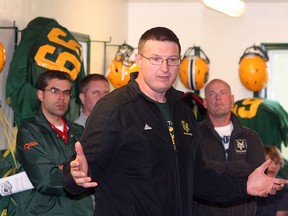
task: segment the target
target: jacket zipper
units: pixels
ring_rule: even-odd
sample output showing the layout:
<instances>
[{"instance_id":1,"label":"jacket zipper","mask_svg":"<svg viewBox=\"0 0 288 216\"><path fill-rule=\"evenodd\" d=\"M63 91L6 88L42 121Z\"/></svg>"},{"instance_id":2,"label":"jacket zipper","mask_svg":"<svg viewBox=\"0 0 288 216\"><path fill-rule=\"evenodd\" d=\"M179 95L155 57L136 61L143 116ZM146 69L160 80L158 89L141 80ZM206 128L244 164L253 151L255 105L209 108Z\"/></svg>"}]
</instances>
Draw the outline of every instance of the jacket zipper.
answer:
<instances>
[{"instance_id":1,"label":"jacket zipper","mask_svg":"<svg viewBox=\"0 0 288 216\"><path fill-rule=\"evenodd\" d=\"M176 140L174 140L174 143L172 143L174 150L176 171L176 188L178 199L179 211L176 216L183 216L182 206L182 202L180 188L180 183L179 168L178 157L178 153L176 144ZM173 113L174 115L174 107L175 106L171 107L171 117L173 124L174 132L174 136L176 131L175 132ZM177 211L177 208L176 209ZM179 215L178 214L179 212Z\"/></svg>"}]
</instances>

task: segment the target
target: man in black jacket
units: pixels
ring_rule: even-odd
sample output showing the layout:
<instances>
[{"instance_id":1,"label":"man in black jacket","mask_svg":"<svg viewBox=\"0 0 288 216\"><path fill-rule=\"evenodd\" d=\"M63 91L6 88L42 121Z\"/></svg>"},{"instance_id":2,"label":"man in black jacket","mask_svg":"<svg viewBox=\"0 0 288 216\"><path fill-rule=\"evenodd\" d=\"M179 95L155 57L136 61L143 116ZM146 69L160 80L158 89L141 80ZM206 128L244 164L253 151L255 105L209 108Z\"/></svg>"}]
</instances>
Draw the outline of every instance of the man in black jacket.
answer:
<instances>
[{"instance_id":1,"label":"man in black jacket","mask_svg":"<svg viewBox=\"0 0 288 216\"><path fill-rule=\"evenodd\" d=\"M139 69L139 73L132 74L129 84L113 91L99 101L88 118L84 132L80 140L83 146L83 150L80 143L76 143L77 158L69 164L65 164L63 172L63 182L66 190L73 194L78 194L90 187L95 187L95 215L108 216L137 216L192 216L192 208L193 194L207 200L217 200L222 201L235 200L248 197L247 192L252 195L260 195L265 196L283 187L284 180L270 178L264 175L264 170L268 165L269 161L255 171L254 175L250 175L247 186L247 177L239 178L233 178L226 175L222 175L204 169L201 150L198 145L196 121L191 109L182 100L183 93L174 89L172 86L177 77L179 68L181 48L178 37L171 30L164 27L156 27L145 32L139 40L138 49L135 59Z\"/></svg>"},{"instance_id":2,"label":"man in black jacket","mask_svg":"<svg viewBox=\"0 0 288 216\"><path fill-rule=\"evenodd\" d=\"M201 140L200 145L203 154L203 158L207 168L210 168L219 173L227 173L232 176L247 176L255 169L265 161L264 153L264 148L261 139L257 133L241 125L238 119L231 111L231 109L234 103L234 95L232 95L230 85L221 79L214 79L207 84L205 88L205 97L203 101L204 106L207 110L207 119L199 123L198 137ZM195 215L200 216L255 216L257 207L255 197L249 197L249 198L235 202L223 203L208 202L195 197L193 209Z\"/></svg>"}]
</instances>

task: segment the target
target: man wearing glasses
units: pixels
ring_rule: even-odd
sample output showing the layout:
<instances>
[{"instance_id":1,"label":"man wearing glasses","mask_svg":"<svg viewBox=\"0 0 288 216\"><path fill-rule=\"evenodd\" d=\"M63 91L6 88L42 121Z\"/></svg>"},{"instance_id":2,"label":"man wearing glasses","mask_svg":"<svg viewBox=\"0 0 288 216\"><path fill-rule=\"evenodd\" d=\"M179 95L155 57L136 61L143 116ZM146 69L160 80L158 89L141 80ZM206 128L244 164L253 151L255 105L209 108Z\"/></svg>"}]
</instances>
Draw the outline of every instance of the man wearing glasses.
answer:
<instances>
[{"instance_id":1,"label":"man wearing glasses","mask_svg":"<svg viewBox=\"0 0 288 216\"><path fill-rule=\"evenodd\" d=\"M63 163L68 161L75 151L74 148L75 142L79 140L84 128L75 124L66 119L64 116L68 109L71 94L72 80L69 74L64 72L48 70L40 75L37 85L37 96L40 101L40 106L38 111L34 117L24 122L20 125L17 137L17 152L18 158L24 170L27 174L34 187L34 189L16 194L17 202L17 215L56 215L79 216L85 215L89 216L93 215L93 205L90 193L79 196L68 196L63 187L61 182Z\"/></svg>"},{"instance_id":2,"label":"man wearing glasses","mask_svg":"<svg viewBox=\"0 0 288 216\"><path fill-rule=\"evenodd\" d=\"M90 188L95 186L95 216L192 216L192 207L193 195L206 199L222 202L240 199L253 195L267 196L269 194L275 194L277 189L283 187L284 180L270 178L264 175L264 171L269 161L256 170L249 178L233 178L225 174L221 175L211 170L205 170L197 136L197 124L191 108L182 100L183 93L171 87L178 76L181 48L178 37L171 30L164 27L156 27L147 31L141 36L138 46L138 53L135 57L140 73L132 73L128 84L113 91L99 101L92 111L88 119L80 142L75 145L77 156L71 163L65 163L63 170L63 182L66 190L73 194L78 194Z\"/></svg>"}]
</instances>

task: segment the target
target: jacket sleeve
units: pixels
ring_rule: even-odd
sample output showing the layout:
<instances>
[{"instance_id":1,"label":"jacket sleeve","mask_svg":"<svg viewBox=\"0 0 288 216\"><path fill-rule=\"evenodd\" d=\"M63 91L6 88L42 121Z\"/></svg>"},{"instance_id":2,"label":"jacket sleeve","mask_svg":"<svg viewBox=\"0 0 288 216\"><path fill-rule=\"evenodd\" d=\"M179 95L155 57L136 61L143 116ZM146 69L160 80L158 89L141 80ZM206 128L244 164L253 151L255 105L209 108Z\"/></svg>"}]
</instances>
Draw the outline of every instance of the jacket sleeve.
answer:
<instances>
[{"instance_id":1,"label":"jacket sleeve","mask_svg":"<svg viewBox=\"0 0 288 216\"><path fill-rule=\"evenodd\" d=\"M247 141L251 144L248 147L246 158L247 163L250 165L250 170L249 174L253 171L265 161L265 155L264 146L260 137L257 133L251 130L249 131L248 131L250 139Z\"/></svg>"},{"instance_id":2,"label":"jacket sleeve","mask_svg":"<svg viewBox=\"0 0 288 216\"><path fill-rule=\"evenodd\" d=\"M39 131L39 128L31 125L28 125L24 127L20 127L17 136L17 155L20 162L27 174L29 178L36 190L43 194L50 195L65 195L61 180L62 180L62 172L55 163L51 161L50 157L45 149L45 146L42 135Z\"/></svg>"},{"instance_id":3,"label":"jacket sleeve","mask_svg":"<svg viewBox=\"0 0 288 216\"><path fill-rule=\"evenodd\" d=\"M120 148L123 139L119 123L122 121L118 111L115 111L115 105L102 105L99 100L97 104L98 109L94 108L86 122L84 131L81 137L80 142L83 148L87 161L89 169L88 172L88 176L92 178L92 181L96 181L100 186L104 170L107 176L109 170L105 169L111 158L115 157ZM70 174L70 166L67 162L64 166L63 175L63 181L65 189L71 194L80 194L88 190L84 188L77 185ZM121 171L119 169L114 171L111 175L118 175L116 173ZM100 100L105 100L104 98Z\"/></svg>"},{"instance_id":4,"label":"jacket sleeve","mask_svg":"<svg viewBox=\"0 0 288 216\"><path fill-rule=\"evenodd\" d=\"M205 162L206 166L215 170L216 172L221 173L226 173L233 176L241 176L246 175L252 171L252 167L244 160L232 161L226 162L222 162L214 160L206 160Z\"/></svg>"},{"instance_id":5,"label":"jacket sleeve","mask_svg":"<svg viewBox=\"0 0 288 216\"><path fill-rule=\"evenodd\" d=\"M258 134L251 130L246 128L245 127L242 131L241 139L244 139L247 144L247 148L246 152L243 156L239 155L240 157L236 155L232 156L232 161L222 161L224 160L219 161L210 159L204 156L206 166L213 169L219 173L223 173L225 172L233 176L243 176L248 175L265 161L264 150L263 145L261 139ZM231 148L235 148L236 142L235 138L230 141L234 143ZM204 143L201 143L201 146L205 146ZM202 148L202 152L206 150ZM208 146L210 144L206 144Z\"/></svg>"},{"instance_id":6,"label":"jacket sleeve","mask_svg":"<svg viewBox=\"0 0 288 216\"><path fill-rule=\"evenodd\" d=\"M230 175L241 176L249 175L252 172L265 161L265 159L264 148L261 140L258 134L251 130L247 130L246 133L247 149L245 160L231 161L223 163L224 168L224 172L226 172Z\"/></svg>"},{"instance_id":7,"label":"jacket sleeve","mask_svg":"<svg viewBox=\"0 0 288 216\"><path fill-rule=\"evenodd\" d=\"M215 202L227 202L238 201L245 198L249 197L246 186L248 177L247 176L243 177L233 177L225 173L220 174L211 169L205 169L204 166L204 161L203 163L201 148L198 146L196 155L194 181L194 196L204 200Z\"/></svg>"}]
</instances>

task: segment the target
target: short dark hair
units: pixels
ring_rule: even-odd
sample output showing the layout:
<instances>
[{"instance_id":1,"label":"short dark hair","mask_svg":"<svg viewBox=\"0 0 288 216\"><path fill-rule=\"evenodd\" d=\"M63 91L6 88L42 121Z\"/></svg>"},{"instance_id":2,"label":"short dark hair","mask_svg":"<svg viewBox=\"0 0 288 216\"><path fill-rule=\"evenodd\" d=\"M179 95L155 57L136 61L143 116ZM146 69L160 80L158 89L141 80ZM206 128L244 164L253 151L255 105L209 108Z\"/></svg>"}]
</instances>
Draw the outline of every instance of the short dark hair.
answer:
<instances>
[{"instance_id":1,"label":"short dark hair","mask_svg":"<svg viewBox=\"0 0 288 216\"><path fill-rule=\"evenodd\" d=\"M107 79L104 75L100 74L90 74L86 76L80 81L80 91L81 93L85 93L87 91L89 83L92 81L99 81L97 80L105 81L109 84L108 80Z\"/></svg>"},{"instance_id":2,"label":"short dark hair","mask_svg":"<svg viewBox=\"0 0 288 216\"><path fill-rule=\"evenodd\" d=\"M166 41L174 42L178 45L179 51L179 55L181 52L181 46L178 38L175 33L171 30L165 27L155 27L148 30L143 34L139 40L138 47L139 53L142 53L145 42L149 40Z\"/></svg>"},{"instance_id":3,"label":"short dark hair","mask_svg":"<svg viewBox=\"0 0 288 216\"><path fill-rule=\"evenodd\" d=\"M276 146L268 145L265 146L265 150L266 156L267 156L272 160L278 163L279 163L281 168L284 166L284 161L280 151Z\"/></svg>"},{"instance_id":4,"label":"short dark hair","mask_svg":"<svg viewBox=\"0 0 288 216\"><path fill-rule=\"evenodd\" d=\"M49 81L52 79L66 80L69 81L70 84L72 88L72 85L73 81L71 77L68 73L60 71L54 70L47 70L47 71L41 74L38 79L37 84L37 89L41 90L45 90L45 89L47 86Z\"/></svg>"}]
</instances>

